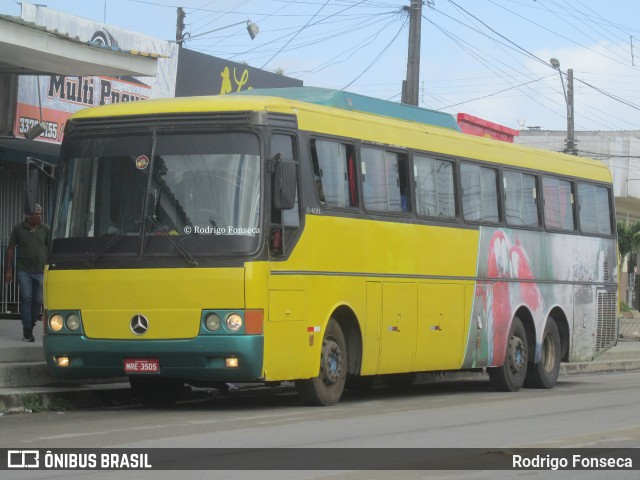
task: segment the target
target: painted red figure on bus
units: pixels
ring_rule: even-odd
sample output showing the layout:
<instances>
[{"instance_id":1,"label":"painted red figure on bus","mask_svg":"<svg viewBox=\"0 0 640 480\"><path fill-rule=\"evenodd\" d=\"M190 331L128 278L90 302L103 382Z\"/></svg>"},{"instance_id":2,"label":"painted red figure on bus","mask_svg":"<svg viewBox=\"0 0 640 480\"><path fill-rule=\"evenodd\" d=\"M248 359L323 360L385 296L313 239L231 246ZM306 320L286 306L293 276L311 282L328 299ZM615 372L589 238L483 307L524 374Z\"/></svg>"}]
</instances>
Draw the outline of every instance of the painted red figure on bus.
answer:
<instances>
[{"instance_id":1,"label":"painted red figure on bus","mask_svg":"<svg viewBox=\"0 0 640 480\"><path fill-rule=\"evenodd\" d=\"M508 283L499 279L509 279L511 276L510 259L509 253L511 249L511 242L502 230L497 230L493 235L490 242L487 273L489 278L495 281L492 294L491 303L491 322L493 341L493 346L490 361L503 358L506 350L506 338L512 313L511 297Z\"/></svg>"}]
</instances>

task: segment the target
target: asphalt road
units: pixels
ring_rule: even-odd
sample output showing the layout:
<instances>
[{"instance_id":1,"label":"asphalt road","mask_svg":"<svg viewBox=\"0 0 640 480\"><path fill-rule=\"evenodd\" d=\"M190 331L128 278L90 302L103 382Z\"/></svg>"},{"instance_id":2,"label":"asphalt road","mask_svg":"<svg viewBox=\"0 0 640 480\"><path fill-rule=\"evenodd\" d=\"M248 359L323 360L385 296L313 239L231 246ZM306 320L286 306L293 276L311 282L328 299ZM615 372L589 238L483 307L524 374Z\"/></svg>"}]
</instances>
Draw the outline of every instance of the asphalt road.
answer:
<instances>
[{"instance_id":1,"label":"asphalt road","mask_svg":"<svg viewBox=\"0 0 640 480\"><path fill-rule=\"evenodd\" d=\"M321 448L373 447L378 448L451 448L468 447L504 449L525 448L627 448L640 446L640 371L562 376L553 390L523 390L517 393L496 393L486 382L468 382L416 385L402 392L382 388L359 394L349 393L339 405L326 408L305 407L292 392L272 393L266 389L247 394L215 397L181 404L172 409L146 410L141 407L128 407L34 414L6 415L0 418L0 447L16 449L41 448L151 448L298 447ZM561 478L586 480L599 478L638 479L638 471L519 471L497 472L454 471L450 472L400 471L392 473L384 471L314 471L255 472L238 471L146 472L12 472L3 478L256 478L292 479L305 478L350 479L487 478Z\"/></svg>"}]
</instances>

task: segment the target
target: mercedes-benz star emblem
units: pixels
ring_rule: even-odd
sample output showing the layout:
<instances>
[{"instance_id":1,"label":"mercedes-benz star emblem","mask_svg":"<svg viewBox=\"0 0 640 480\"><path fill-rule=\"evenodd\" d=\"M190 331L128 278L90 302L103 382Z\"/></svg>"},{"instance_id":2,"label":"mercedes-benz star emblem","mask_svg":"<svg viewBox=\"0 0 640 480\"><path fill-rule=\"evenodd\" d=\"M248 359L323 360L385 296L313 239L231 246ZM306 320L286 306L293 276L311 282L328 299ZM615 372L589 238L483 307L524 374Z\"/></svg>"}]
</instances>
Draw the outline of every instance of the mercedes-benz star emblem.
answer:
<instances>
[{"instance_id":1,"label":"mercedes-benz star emblem","mask_svg":"<svg viewBox=\"0 0 640 480\"><path fill-rule=\"evenodd\" d=\"M143 335L148 330L149 324L147 319L144 315L138 314L131 319L130 326L132 332L137 335Z\"/></svg>"}]
</instances>

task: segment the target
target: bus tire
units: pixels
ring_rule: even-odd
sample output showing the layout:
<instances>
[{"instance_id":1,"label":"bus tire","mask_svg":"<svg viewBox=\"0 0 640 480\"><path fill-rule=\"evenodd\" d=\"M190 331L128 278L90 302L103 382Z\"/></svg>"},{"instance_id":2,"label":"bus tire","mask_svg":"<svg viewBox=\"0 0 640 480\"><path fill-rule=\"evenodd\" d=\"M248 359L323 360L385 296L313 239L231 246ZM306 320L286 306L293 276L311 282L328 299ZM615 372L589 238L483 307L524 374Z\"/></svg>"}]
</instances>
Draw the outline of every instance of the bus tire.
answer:
<instances>
[{"instance_id":1,"label":"bus tire","mask_svg":"<svg viewBox=\"0 0 640 480\"><path fill-rule=\"evenodd\" d=\"M494 388L499 391L512 392L518 391L523 385L526 377L528 364L529 353L526 332L522 323L518 317L514 317L512 323L509 333L506 355L502 366L487 368L487 372Z\"/></svg>"},{"instance_id":2,"label":"bus tire","mask_svg":"<svg viewBox=\"0 0 640 480\"><path fill-rule=\"evenodd\" d=\"M184 388L184 382L181 380L156 377L132 376L129 379L130 385L133 391L134 395L144 406L154 408L172 406L182 396Z\"/></svg>"},{"instance_id":3,"label":"bus tire","mask_svg":"<svg viewBox=\"0 0 640 480\"><path fill-rule=\"evenodd\" d=\"M542 342L540 361L537 363L530 362L525 382L525 386L531 388L548 389L552 388L557 382L560 368L561 358L561 344L559 331L555 322L552 318L548 318L544 331Z\"/></svg>"},{"instance_id":4,"label":"bus tire","mask_svg":"<svg viewBox=\"0 0 640 480\"><path fill-rule=\"evenodd\" d=\"M333 317L328 323L322 343L319 375L314 378L296 381L295 386L299 395L306 404L318 406L329 406L337 404L344 390L347 374L347 351L345 339L341 327Z\"/></svg>"}]
</instances>

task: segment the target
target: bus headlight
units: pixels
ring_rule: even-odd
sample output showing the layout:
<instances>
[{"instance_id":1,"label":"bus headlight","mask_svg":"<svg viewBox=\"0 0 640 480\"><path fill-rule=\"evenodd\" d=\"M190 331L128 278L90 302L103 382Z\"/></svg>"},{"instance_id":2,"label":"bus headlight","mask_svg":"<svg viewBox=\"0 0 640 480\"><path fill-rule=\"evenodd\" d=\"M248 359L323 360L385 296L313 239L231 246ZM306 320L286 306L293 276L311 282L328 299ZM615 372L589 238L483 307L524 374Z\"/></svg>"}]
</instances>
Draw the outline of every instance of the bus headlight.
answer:
<instances>
[{"instance_id":1,"label":"bus headlight","mask_svg":"<svg viewBox=\"0 0 640 480\"><path fill-rule=\"evenodd\" d=\"M63 328L64 324L64 320L61 314L56 314L49 318L49 326L51 330L55 332L58 332Z\"/></svg>"},{"instance_id":2,"label":"bus headlight","mask_svg":"<svg viewBox=\"0 0 640 480\"><path fill-rule=\"evenodd\" d=\"M206 316L205 323L206 328L211 331L215 331L219 329L221 324L221 321L219 316L215 313L211 313Z\"/></svg>"},{"instance_id":3,"label":"bus headlight","mask_svg":"<svg viewBox=\"0 0 640 480\"><path fill-rule=\"evenodd\" d=\"M66 324L67 328L71 331L75 331L80 327L81 321L80 323L80 318L77 314L73 313L68 316L66 320Z\"/></svg>"},{"instance_id":4,"label":"bus headlight","mask_svg":"<svg viewBox=\"0 0 640 480\"><path fill-rule=\"evenodd\" d=\"M243 322L241 316L235 313L230 315L226 318L226 326L229 331L234 333L239 331L242 327Z\"/></svg>"}]
</instances>

